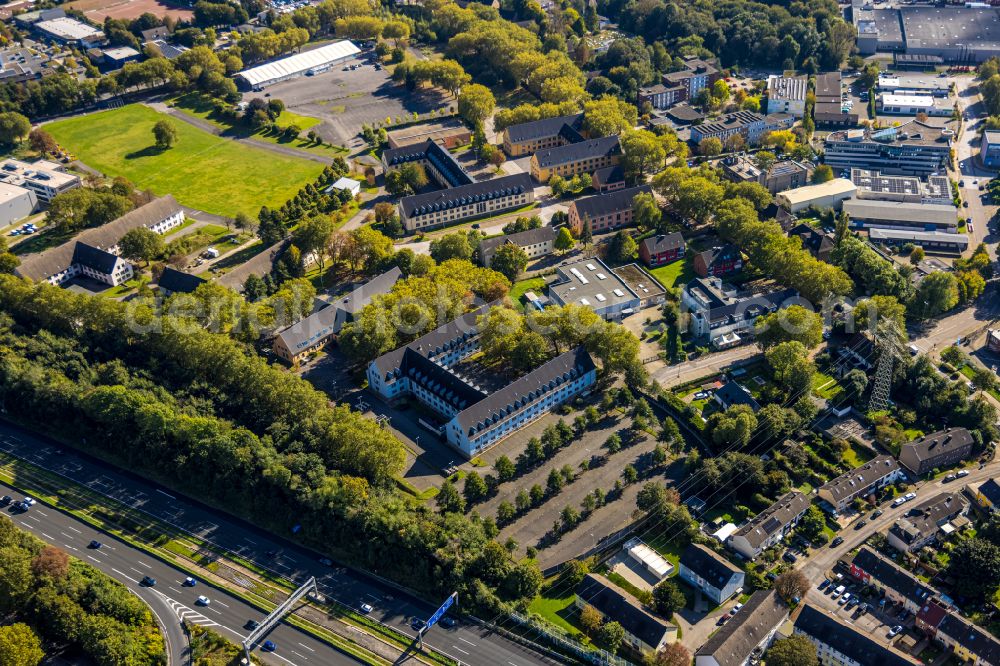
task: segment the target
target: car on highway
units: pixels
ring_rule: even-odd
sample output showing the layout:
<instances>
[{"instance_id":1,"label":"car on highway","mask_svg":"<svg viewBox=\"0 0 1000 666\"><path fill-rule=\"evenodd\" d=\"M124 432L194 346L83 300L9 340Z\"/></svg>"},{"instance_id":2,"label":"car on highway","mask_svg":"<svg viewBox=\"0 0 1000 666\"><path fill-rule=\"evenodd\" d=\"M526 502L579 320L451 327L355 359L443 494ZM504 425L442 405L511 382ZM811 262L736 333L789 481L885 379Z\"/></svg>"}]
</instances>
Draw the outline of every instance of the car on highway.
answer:
<instances>
[{"instance_id":1,"label":"car on highway","mask_svg":"<svg viewBox=\"0 0 1000 666\"><path fill-rule=\"evenodd\" d=\"M200 606L210 606L210 599L203 595L199 595L196 600L196 604Z\"/></svg>"},{"instance_id":2,"label":"car on highway","mask_svg":"<svg viewBox=\"0 0 1000 666\"><path fill-rule=\"evenodd\" d=\"M275 652L277 647L275 643L270 640L266 640L261 646L262 651L269 652Z\"/></svg>"},{"instance_id":3,"label":"car on highway","mask_svg":"<svg viewBox=\"0 0 1000 666\"><path fill-rule=\"evenodd\" d=\"M836 547L842 544L844 541L843 537L837 536L831 542L831 547Z\"/></svg>"},{"instance_id":4,"label":"car on highway","mask_svg":"<svg viewBox=\"0 0 1000 666\"><path fill-rule=\"evenodd\" d=\"M888 637L894 637L903 631L903 627L899 625L895 625L897 626L892 627L888 633Z\"/></svg>"},{"instance_id":5,"label":"car on highway","mask_svg":"<svg viewBox=\"0 0 1000 666\"><path fill-rule=\"evenodd\" d=\"M257 629L259 626L259 622L255 620L251 619L244 624L244 628L251 631Z\"/></svg>"},{"instance_id":6,"label":"car on highway","mask_svg":"<svg viewBox=\"0 0 1000 666\"><path fill-rule=\"evenodd\" d=\"M140 585L147 587L155 587L156 583L155 579L147 575L140 580Z\"/></svg>"},{"instance_id":7,"label":"car on highway","mask_svg":"<svg viewBox=\"0 0 1000 666\"><path fill-rule=\"evenodd\" d=\"M439 620L439 624L446 628L451 628L455 626L456 622L452 617L444 616Z\"/></svg>"},{"instance_id":8,"label":"car on highway","mask_svg":"<svg viewBox=\"0 0 1000 666\"><path fill-rule=\"evenodd\" d=\"M8 495L3 495L0 499L0 506L5 506L9 505L12 501L12 497Z\"/></svg>"},{"instance_id":9,"label":"car on highway","mask_svg":"<svg viewBox=\"0 0 1000 666\"><path fill-rule=\"evenodd\" d=\"M424 628L426 623L421 619L417 618L413 618L410 624L411 629L415 631L420 631Z\"/></svg>"},{"instance_id":10,"label":"car on highway","mask_svg":"<svg viewBox=\"0 0 1000 666\"><path fill-rule=\"evenodd\" d=\"M197 585L197 580L192 577L186 577L183 583L183 586L188 587L193 587Z\"/></svg>"},{"instance_id":11,"label":"car on highway","mask_svg":"<svg viewBox=\"0 0 1000 666\"><path fill-rule=\"evenodd\" d=\"M333 565L333 562L328 558L321 558L317 561L321 564L328 567Z\"/></svg>"},{"instance_id":12,"label":"car on highway","mask_svg":"<svg viewBox=\"0 0 1000 666\"><path fill-rule=\"evenodd\" d=\"M366 603L362 603L360 606L360 610L364 613L367 614L372 612L373 608L370 604Z\"/></svg>"},{"instance_id":13,"label":"car on highway","mask_svg":"<svg viewBox=\"0 0 1000 666\"><path fill-rule=\"evenodd\" d=\"M30 507L36 504L36 500L28 496L25 496L22 500L22 504L26 506L26 507Z\"/></svg>"},{"instance_id":14,"label":"car on highway","mask_svg":"<svg viewBox=\"0 0 1000 666\"><path fill-rule=\"evenodd\" d=\"M97 550L101 549L103 544L99 541L95 540L91 540L89 544L88 543L88 548Z\"/></svg>"}]
</instances>

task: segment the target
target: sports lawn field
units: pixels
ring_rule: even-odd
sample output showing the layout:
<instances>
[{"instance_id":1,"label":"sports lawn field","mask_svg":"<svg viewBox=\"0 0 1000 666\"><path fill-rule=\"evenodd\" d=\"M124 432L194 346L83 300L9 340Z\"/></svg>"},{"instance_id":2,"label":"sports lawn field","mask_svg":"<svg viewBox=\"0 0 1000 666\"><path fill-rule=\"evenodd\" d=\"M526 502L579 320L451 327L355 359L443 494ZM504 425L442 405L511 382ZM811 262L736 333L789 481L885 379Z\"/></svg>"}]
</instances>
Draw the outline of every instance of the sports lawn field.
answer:
<instances>
[{"instance_id":1,"label":"sports lawn field","mask_svg":"<svg viewBox=\"0 0 1000 666\"><path fill-rule=\"evenodd\" d=\"M151 128L158 120L170 117L140 105L130 105L126 107L51 123L45 127L63 147L87 165L110 176L124 176L143 189L150 189L159 195L172 193L180 203L208 212L230 216L242 212L255 217L261 206L277 207L293 196L301 187L315 179L322 171L323 165L317 162L281 155L209 134L180 120L170 119L178 133L178 139L172 148L160 152L155 147Z\"/></svg>"}]
</instances>

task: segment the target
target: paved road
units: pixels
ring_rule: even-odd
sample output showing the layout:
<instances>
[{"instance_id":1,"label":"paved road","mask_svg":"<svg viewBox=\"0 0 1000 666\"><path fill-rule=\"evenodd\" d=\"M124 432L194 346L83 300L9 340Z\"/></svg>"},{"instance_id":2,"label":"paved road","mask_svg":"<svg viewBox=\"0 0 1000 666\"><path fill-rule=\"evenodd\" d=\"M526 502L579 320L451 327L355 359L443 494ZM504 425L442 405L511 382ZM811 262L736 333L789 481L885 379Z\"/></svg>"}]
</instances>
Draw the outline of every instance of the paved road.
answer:
<instances>
[{"instance_id":1,"label":"paved road","mask_svg":"<svg viewBox=\"0 0 1000 666\"><path fill-rule=\"evenodd\" d=\"M333 572L317 562L317 555L282 540L254 526L181 497L148 481L117 470L111 466L64 449L17 426L0 421L0 449L27 460L40 467L71 478L76 482L146 513L241 557L292 581L302 582L312 575L320 581L320 593L355 608L364 601L374 607L373 616L410 637L416 636L408 624L413 617L427 618L437 606L416 599L361 573L342 569ZM450 655L470 666L522 666L554 663L538 654L478 626L463 623L451 629L433 628L425 638L425 644ZM228 626L240 628L251 616L245 608L228 620ZM309 660L298 657L295 662L300 666L339 662ZM189 593L178 599L189 606L198 595ZM290 640L283 634L274 641L280 646ZM218 622L213 607L206 615ZM170 580L169 574L161 574L155 577ZM388 573L388 566L379 573Z\"/></svg>"},{"instance_id":2,"label":"paved road","mask_svg":"<svg viewBox=\"0 0 1000 666\"><path fill-rule=\"evenodd\" d=\"M266 614L240 600L202 582L193 587L183 587L185 573L105 533L70 515L37 503L32 509L25 513L6 511L15 523L51 544L92 565L124 584L146 602L164 627L171 663L177 666L189 663L187 640L181 626L181 620L211 628L237 644L248 634L242 627L250 618L261 620ZM278 646L275 653L260 656L268 663L301 666L359 663L327 645L283 623L274 629L266 636ZM0 483L0 492L19 499L24 493ZM155 587L141 586L140 582L145 575L156 580ZM196 599L200 594L210 599L209 606L197 606ZM102 543L98 550L88 547L93 539Z\"/></svg>"}]
</instances>

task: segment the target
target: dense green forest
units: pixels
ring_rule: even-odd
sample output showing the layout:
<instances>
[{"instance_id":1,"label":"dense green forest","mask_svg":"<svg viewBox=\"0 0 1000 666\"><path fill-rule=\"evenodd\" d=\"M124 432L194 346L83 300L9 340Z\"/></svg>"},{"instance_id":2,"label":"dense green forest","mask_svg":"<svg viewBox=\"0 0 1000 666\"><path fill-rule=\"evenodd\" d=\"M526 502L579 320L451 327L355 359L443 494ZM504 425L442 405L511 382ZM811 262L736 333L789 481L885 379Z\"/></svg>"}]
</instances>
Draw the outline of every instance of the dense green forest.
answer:
<instances>
[{"instance_id":1,"label":"dense green forest","mask_svg":"<svg viewBox=\"0 0 1000 666\"><path fill-rule=\"evenodd\" d=\"M34 666L42 661L46 647L55 650L82 651L99 666L151 666L167 663L163 639L148 607L123 585L89 565L21 530L7 516L0 516L0 608L5 624L0 625L0 663Z\"/></svg>"},{"instance_id":2,"label":"dense green forest","mask_svg":"<svg viewBox=\"0 0 1000 666\"><path fill-rule=\"evenodd\" d=\"M8 417L284 535L298 523L303 542L349 563L389 573L401 582L433 593L458 590L470 603L499 611L501 602L514 602L534 596L541 579L534 565L513 563L492 537L497 533L494 523L453 513L438 514L395 490L392 480L404 463L403 445L387 430L342 405L334 405L305 381L271 365L227 335L206 332L197 322L160 314L140 300L128 304L74 293L46 284L33 285L11 276L0 276L0 405Z\"/></svg>"}]
</instances>

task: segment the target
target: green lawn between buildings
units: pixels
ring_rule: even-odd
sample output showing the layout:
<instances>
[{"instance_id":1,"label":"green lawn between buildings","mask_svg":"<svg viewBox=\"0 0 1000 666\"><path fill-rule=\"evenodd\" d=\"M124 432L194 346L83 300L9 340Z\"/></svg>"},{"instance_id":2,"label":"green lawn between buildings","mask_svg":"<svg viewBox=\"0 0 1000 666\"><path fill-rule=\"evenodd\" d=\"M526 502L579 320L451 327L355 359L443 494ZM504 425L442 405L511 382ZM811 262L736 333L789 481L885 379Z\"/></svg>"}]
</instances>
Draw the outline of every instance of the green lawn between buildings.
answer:
<instances>
[{"instance_id":1,"label":"green lawn between buildings","mask_svg":"<svg viewBox=\"0 0 1000 666\"><path fill-rule=\"evenodd\" d=\"M124 176L143 189L149 189L160 195L171 193L181 203L203 211L230 216L242 211L254 217L261 206L278 207L319 176L324 166L320 163L277 154L214 136L178 120L172 122L178 133L178 142L171 148L161 152L155 148L151 130L155 123L166 116L141 105L129 106L55 122L45 126L61 145L89 166L111 176Z\"/></svg>"},{"instance_id":2,"label":"green lawn between buildings","mask_svg":"<svg viewBox=\"0 0 1000 666\"><path fill-rule=\"evenodd\" d=\"M687 283L695 277L691 265L691 261L685 257L684 259L653 269L649 269L650 274L665 288L669 290Z\"/></svg>"}]
</instances>

